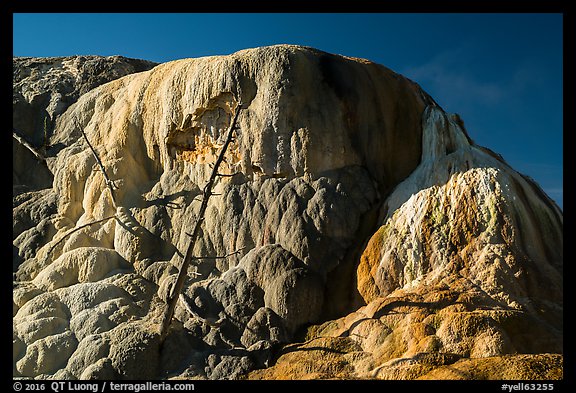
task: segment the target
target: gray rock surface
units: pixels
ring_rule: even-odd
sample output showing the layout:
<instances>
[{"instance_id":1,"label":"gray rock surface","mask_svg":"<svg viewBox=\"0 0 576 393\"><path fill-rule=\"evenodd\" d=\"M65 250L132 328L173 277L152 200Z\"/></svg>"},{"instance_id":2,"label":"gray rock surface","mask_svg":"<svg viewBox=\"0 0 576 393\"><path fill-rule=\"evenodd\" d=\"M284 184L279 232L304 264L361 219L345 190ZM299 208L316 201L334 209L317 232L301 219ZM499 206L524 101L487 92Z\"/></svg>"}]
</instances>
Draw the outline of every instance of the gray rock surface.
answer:
<instances>
[{"instance_id":1,"label":"gray rock surface","mask_svg":"<svg viewBox=\"0 0 576 393\"><path fill-rule=\"evenodd\" d=\"M34 145L39 146L43 143L44 119L47 118L48 127L50 132L56 119L60 115L83 94L101 85L129 74L149 70L158 64L146 60L132 59L120 56L70 56L41 58L27 57L13 57L13 119L14 127L22 132Z\"/></svg>"},{"instance_id":2,"label":"gray rock surface","mask_svg":"<svg viewBox=\"0 0 576 393\"><path fill-rule=\"evenodd\" d=\"M264 340L272 344L289 342L282 319L271 309L266 307L261 307L251 318L245 326L241 339L242 344L247 348L249 348Z\"/></svg>"},{"instance_id":3,"label":"gray rock surface","mask_svg":"<svg viewBox=\"0 0 576 393\"><path fill-rule=\"evenodd\" d=\"M43 143L43 118L51 119L47 167L54 178L39 171L31 180L15 168L13 210L13 375L34 378L123 379L194 378L204 379L348 377L377 378L418 375L431 370L407 371L407 366L430 367L442 349L463 357L501 356L516 352L562 351L562 214L538 188L485 149L475 145L458 122L448 116L418 85L386 68L365 60L333 55L310 48L282 45L240 51L232 55L179 60L159 65L117 58L15 59L14 122L37 147ZM198 215L201 196L235 109L242 102L235 138L226 152L214 193L209 200L191 265L166 340L160 345L159 323ZM113 199L95 159L81 135L81 126L116 186ZM280 347L306 336L308 342L286 346L278 359ZM16 168L28 165L21 154ZM532 280L535 272L547 278Z\"/></svg>"}]
</instances>

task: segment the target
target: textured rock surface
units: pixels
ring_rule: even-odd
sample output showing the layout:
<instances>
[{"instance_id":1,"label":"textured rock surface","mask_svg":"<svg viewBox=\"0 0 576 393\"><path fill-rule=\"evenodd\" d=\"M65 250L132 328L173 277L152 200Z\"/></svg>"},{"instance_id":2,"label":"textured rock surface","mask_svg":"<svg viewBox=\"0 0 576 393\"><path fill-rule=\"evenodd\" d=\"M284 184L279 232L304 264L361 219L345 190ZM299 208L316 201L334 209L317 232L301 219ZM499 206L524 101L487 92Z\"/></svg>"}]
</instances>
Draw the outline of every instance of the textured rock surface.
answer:
<instances>
[{"instance_id":1,"label":"textured rock surface","mask_svg":"<svg viewBox=\"0 0 576 393\"><path fill-rule=\"evenodd\" d=\"M14 275L13 318L14 376L119 379L192 378L226 379L245 378L373 378L396 379L433 378L556 378L561 376L562 330L562 213L535 183L515 172L495 154L472 143L458 117L449 116L414 83L384 67L365 60L332 55L310 48L283 45L241 51L231 55L179 60L114 80L79 73L76 86L99 87L74 89L81 97L65 110L56 104L48 107L56 120L50 143L55 147L46 165L54 176L51 189L15 194L13 206ZM163 303L175 279L196 218L202 193L237 104L246 106L239 116L239 128L219 172L233 176L220 178L209 203L194 254L200 258L190 271L167 339L161 347L157 330ZM79 127L86 132L115 186L115 205ZM43 68L51 83L68 79L69 60ZM33 90L36 80L20 78L19 92ZM35 189L34 181L18 177L24 188ZM498 367L507 362L515 364L503 374ZM15 97L14 117L23 115ZM537 365L550 360L548 369Z\"/></svg>"},{"instance_id":2,"label":"textured rock surface","mask_svg":"<svg viewBox=\"0 0 576 393\"><path fill-rule=\"evenodd\" d=\"M57 118L83 94L102 84L129 74L150 69L157 64L148 61L115 56L104 57L98 56L70 56L45 58L13 57L13 128L33 146L45 152L48 157L57 153L61 146L50 141ZM13 145L13 187L15 193L52 187L53 174L44 165L40 164L28 150L14 140Z\"/></svg>"}]
</instances>

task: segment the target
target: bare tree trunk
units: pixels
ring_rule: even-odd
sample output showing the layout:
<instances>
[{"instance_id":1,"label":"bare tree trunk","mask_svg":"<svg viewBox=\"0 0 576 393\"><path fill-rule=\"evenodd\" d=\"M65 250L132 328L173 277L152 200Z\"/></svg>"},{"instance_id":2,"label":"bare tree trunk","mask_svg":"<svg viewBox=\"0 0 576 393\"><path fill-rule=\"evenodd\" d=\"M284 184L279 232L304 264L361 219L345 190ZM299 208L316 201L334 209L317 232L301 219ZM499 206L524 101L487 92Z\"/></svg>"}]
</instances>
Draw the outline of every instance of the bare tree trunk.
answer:
<instances>
[{"instance_id":1,"label":"bare tree trunk","mask_svg":"<svg viewBox=\"0 0 576 393\"><path fill-rule=\"evenodd\" d=\"M214 165L209 179L203 190L203 198L192 234L187 234L191 237L181 266L178 274L176 282L169 293L165 310L160 327L161 342L163 342L167 334L179 297L184 285L189 265L195 258L193 255L193 250L199 234L210 196L212 196L212 188L217 177L222 176L218 171L220 165L223 161L228 147L232 140L235 127L242 105L238 104L231 124L228 130L227 138Z\"/></svg>"}]
</instances>

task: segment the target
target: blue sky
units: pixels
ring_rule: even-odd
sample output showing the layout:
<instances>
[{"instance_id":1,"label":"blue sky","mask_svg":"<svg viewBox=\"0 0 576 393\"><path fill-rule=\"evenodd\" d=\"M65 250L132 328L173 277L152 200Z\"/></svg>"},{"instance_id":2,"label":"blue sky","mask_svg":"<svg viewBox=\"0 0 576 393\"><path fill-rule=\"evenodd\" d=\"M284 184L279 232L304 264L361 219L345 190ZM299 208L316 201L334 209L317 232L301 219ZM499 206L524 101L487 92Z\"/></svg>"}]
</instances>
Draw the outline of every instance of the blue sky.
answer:
<instances>
[{"instance_id":1,"label":"blue sky","mask_svg":"<svg viewBox=\"0 0 576 393\"><path fill-rule=\"evenodd\" d=\"M460 14L288 14L199 14L75 14L13 14L13 55L18 56L119 55L162 62L183 58L227 54L246 48L283 43L307 45L332 53L365 58L384 65L420 84L446 111L460 113L473 141L501 154L514 169L535 179L550 197L563 209L563 99L562 14L482 14L478 13Z\"/></svg>"}]
</instances>

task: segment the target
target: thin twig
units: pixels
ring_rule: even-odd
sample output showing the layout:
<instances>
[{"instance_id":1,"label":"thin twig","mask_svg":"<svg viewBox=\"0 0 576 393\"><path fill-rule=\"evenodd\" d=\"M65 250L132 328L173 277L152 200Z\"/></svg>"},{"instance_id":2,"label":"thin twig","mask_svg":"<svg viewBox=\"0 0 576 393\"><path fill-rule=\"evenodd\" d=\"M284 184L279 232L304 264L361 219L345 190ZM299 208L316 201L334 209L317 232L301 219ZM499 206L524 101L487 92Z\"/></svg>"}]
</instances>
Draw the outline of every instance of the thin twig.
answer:
<instances>
[{"instance_id":1,"label":"thin twig","mask_svg":"<svg viewBox=\"0 0 576 393\"><path fill-rule=\"evenodd\" d=\"M103 222L116 217L116 215L112 215L101 219L84 224L78 227L74 228L61 237L57 242L50 247L46 254L46 258L48 257L55 247L61 243L61 242L72 234L86 227L99 223Z\"/></svg>"},{"instance_id":2,"label":"thin twig","mask_svg":"<svg viewBox=\"0 0 576 393\"><path fill-rule=\"evenodd\" d=\"M192 316L202 321L208 325L208 326L217 328L217 327L221 326L224 322L224 318L221 318L217 320L214 318L204 318L202 317L193 310L190 305L186 300L182 293L180 294L178 298L183 305L187 312Z\"/></svg>"},{"instance_id":3,"label":"thin twig","mask_svg":"<svg viewBox=\"0 0 576 393\"><path fill-rule=\"evenodd\" d=\"M194 257L194 259L225 259L233 255L235 255L239 253L244 249L247 247L243 247L226 255L222 256L204 257Z\"/></svg>"},{"instance_id":4,"label":"thin twig","mask_svg":"<svg viewBox=\"0 0 576 393\"><path fill-rule=\"evenodd\" d=\"M182 304L188 312L191 315L200 319L200 317L191 307L184 297L183 293L179 294L179 299Z\"/></svg>"},{"instance_id":5,"label":"thin twig","mask_svg":"<svg viewBox=\"0 0 576 393\"><path fill-rule=\"evenodd\" d=\"M48 116L45 116L44 119L44 125L43 129L44 133L44 139L42 149L42 150L45 156L46 155L48 148Z\"/></svg>"}]
</instances>

